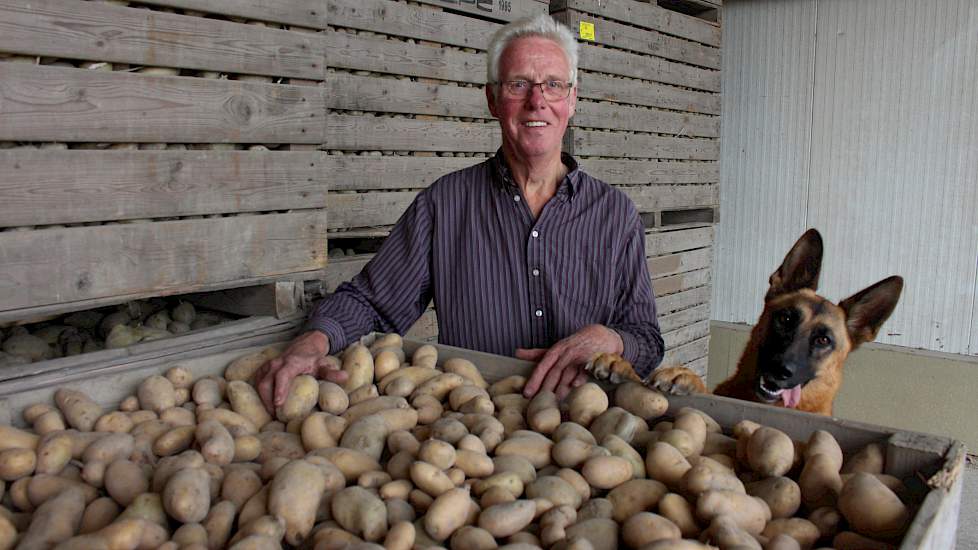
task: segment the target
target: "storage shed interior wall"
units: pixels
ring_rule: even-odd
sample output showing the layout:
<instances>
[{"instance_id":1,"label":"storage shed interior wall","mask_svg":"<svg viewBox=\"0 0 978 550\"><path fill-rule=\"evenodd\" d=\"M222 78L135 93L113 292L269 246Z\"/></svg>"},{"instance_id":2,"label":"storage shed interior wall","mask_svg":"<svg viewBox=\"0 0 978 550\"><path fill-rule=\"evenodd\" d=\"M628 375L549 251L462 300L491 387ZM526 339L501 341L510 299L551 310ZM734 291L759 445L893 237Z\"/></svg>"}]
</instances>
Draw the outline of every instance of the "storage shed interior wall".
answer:
<instances>
[{"instance_id":1,"label":"storage shed interior wall","mask_svg":"<svg viewBox=\"0 0 978 550\"><path fill-rule=\"evenodd\" d=\"M793 242L810 226L821 230L826 245L820 291L836 302L889 275L902 274L906 284L900 303L878 337L878 342L959 354L978 355L977 268L978 248L978 5L969 0L868 0L857 2L842 0L732 0L724 5L722 169L721 224L718 228L713 319L752 324L760 312L767 280Z\"/></svg>"},{"instance_id":2,"label":"storage shed interior wall","mask_svg":"<svg viewBox=\"0 0 978 550\"><path fill-rule=\"evenodd\" d=\"M705 372L709 337L709 305L714 229L719 196L720 24L648 3L582 0L478 2L363 0L0 0L0 223L0 325L149 297L221 291L224 301L248 296L234 290L257 288L280 292L284 281L304 284L309 296L331 291L363 266L412 199L438 176L483 161L499 147L499 129L484 105L485 48L494 30L510 19L549 11L576 31L586 22L595 36L582 40L579 103L564 145L589 172L621 188L634 200L647 223L647 254L669 353L666 359ZM430 310L415 327L413 337L435 337L435 313ZM688 11L718 11L720 1L669 2Z\"/></svg>"}]
</instances>

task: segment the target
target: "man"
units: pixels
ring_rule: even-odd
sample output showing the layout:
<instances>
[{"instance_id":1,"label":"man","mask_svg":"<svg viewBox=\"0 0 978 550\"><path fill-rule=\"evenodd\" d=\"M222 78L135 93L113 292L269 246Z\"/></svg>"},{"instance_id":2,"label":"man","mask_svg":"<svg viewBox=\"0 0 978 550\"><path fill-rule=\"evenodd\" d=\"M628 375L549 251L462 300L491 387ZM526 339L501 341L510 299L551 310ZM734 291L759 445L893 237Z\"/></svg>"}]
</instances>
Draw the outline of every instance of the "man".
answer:
<instances>
[{"instance_id":1,"label":"man","mask_svg":"<svg viewBox=\"0 0 978 550\"><path fill-rule=\"evenodd\" d=\"M582 366L597 353L621 354L646 375L661 362L663 348L644 250L644 228L633 204L623 193L579 170L573 157L560 154L563 135L576 106L577 44L571 32L546 15L509 24L498 31L489 45L486 94L490 112L500 121L503 147L485 163L447 175L419 194L373 259L356 278L319 303L311 315L307 328L279 358L271 361L258 372L258 391L267 406L283 402L292 378L307 373L338 382L346 377L322 359L327 352L335 354L369 331L405 333L433 298L437 309L440 343L522 358L538 363L523 392L529 397L546 388L561 397L587 379Z\"/></svg>"}]
</instances>

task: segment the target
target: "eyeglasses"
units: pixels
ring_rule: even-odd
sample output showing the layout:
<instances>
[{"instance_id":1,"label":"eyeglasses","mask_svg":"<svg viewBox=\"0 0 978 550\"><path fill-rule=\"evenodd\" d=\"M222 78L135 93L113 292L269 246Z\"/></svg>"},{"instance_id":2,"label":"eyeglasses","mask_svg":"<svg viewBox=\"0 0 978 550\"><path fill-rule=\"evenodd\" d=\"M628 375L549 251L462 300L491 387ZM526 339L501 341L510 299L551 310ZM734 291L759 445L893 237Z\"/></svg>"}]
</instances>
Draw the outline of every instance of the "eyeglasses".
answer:
<instances>
[{"instance_id":1,"label":"eyeglasses","mask_svg":"<svg viewBox=\"0 0 978 550\"><path fill-rule=\"evenodd\" d=\"M533 88L539 86L545 99L549 101L557 101L565 99L569 96L570 92L573 87L572 83L568 82L553 80L549 80L541 82L532 82L525 80L510 80L496 83L502 90L506 97L514 99L523 99L530 95Z\"/></svg>"}]
</instances>

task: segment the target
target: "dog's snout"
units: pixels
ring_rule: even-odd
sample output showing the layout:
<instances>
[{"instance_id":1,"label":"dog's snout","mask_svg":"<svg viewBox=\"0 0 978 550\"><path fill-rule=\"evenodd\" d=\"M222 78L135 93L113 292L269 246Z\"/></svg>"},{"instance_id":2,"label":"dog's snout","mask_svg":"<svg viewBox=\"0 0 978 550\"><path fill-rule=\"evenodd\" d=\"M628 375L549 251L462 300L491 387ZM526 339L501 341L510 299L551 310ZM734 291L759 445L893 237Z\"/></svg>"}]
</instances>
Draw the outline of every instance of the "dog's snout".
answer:
<instances>
[{"instance_id":1,"label":"dog's snout","mask_svg":"<svg viewBox=\"0 0 978 550\"><path fill-rule=\"evenodd\" d=\"M785 365L781 365L776 368L770 373L773 378L778 381L785 381L790 379L793 375L793 371Z\"/></svg>"}]
</instances>

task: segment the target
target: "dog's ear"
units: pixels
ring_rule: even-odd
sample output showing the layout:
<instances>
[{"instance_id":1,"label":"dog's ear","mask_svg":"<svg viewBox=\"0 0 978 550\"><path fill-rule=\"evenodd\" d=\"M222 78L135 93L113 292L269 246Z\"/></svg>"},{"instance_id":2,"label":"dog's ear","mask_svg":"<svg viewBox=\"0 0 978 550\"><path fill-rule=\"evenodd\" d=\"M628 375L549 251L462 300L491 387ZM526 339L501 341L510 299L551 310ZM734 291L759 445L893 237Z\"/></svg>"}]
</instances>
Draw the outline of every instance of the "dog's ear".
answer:
<instances>
[{"instance_id":1,"label":"dog's ear","mask_svg":"<svg viewBox=\"0 0 978 550\"><path fill-rule=\"evenodd\" d=\"M876 336L879 328L893 312L902 292L903 280L900 276L891 276L865 289L842 301L839 305L846 313L846 323L848 332L854 348L865 342L872 341Z\"/></svg>"},{"instance_id":2,"label":"dog's ear","mask_svg":"<svg viewBox=\"0 0 978 550\"><path fill-rule=\"evenodd\" d=\"M816 229L809 229L798 240L788 252L781 265L769 278L770 285L764 299L768 301L777 296L804 288L817 289L823 251L821 234Z\"/></svg>"}]
</instances>

